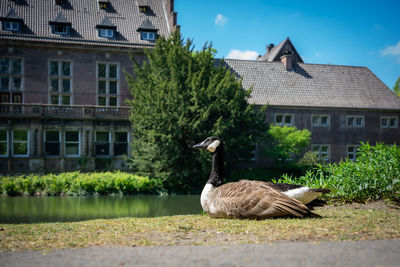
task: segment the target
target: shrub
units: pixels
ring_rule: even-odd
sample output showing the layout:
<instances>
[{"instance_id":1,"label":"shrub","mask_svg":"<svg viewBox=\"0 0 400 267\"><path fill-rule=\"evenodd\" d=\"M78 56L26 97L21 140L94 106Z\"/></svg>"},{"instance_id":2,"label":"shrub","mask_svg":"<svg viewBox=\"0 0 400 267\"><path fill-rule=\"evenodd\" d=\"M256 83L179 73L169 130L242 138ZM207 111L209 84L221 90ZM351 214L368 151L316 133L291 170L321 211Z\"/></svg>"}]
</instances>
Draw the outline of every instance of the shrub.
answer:
<instances>
[{"instance_id":1,"label":"shrub","mask_svg":"<svg viewBox=\"0 0 400 267\"><path fill-rule=\"evenodd\" d=\"M0 190L5 195L11 196L24 195L22 194L33 195L37 194L44 195L62 195L66 194L73 195L79 195L98 194L102 195L113 194L126 194L149 193L154 193L158 192L162 189L160 181L146 177L140 176L134 174L121 172L99 172L91 173L69 172L68 173L39 175L18 176L14 177L8 176L4 176L0 177Z\"/></svg>"},{"instance_id":2,"label":"shrub","mask_svg":"<svg viewBox=\"0 0 400 267\"><path fill-rule=\"evenodd\" d=\"M375 146L371 146L367 143L363 143L359 148L357 158L354 162L347 159L337 164L319 165L313 170L298 178L294 178L285 174L278 182L303 184L312 187L330 188L332 192L329 197L340 200L362 202L381 199L389 199L393 201L400 202L400 149L395 145L385 145L380 143Z\"/></svg>"}]
</instances>

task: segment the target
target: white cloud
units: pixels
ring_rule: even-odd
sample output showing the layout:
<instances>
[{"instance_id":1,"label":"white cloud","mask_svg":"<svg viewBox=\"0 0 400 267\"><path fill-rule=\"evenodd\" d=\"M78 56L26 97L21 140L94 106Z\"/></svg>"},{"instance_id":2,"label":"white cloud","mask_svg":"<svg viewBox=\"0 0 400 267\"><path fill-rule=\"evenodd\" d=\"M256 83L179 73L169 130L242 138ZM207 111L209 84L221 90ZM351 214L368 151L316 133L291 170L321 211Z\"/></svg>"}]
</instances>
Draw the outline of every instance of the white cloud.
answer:
<instances>
[{"instance_id":1,"label":"white cloud","mask_svg":"<svg viewBox=\"0 0 400 267\"><path fill-rule=\"evenodd\" d=\"M232 49L228 54L226 58L230 59L234 59L251 60L255 60L258 56L259 54L255 51L248 50L244 51L241 51L237 49Z\"/></svg>"},{"instance_id":2,"label":"white cloud","mask_svg":"<svg viewBox=\"0 0 400 267\"><path fill-rule=\"evenodd\" d=\"M227 17L223 16L222 14L218 14L215 19L214 21L216 25L220 26L224 26L228 21Z\"/></svg>"},{"instance_id":3,"label":"white cloud","mask_svg":"<svg viewBox=\"0 0 400 267\"><path fill-rule=\"evenodd\" d=\"M400 56L400 41L398 41L396 45L392 46L389 46L385 48L385 49L381 51L381 55L385 56L387 55L391 55Z\"/></svg>"},{"instance_id":4,"label":"white cloud","mask_svg":"<svg viewBox=\"0 0 400 267\"><path fill-rule=\"evenodd\" d=\"M397 57L397 63L400 63L400 41L398 41L396 45L386 47L386 48L380 51L380 54L383 56L393 56Z\"/></svg>"}]
</instances>

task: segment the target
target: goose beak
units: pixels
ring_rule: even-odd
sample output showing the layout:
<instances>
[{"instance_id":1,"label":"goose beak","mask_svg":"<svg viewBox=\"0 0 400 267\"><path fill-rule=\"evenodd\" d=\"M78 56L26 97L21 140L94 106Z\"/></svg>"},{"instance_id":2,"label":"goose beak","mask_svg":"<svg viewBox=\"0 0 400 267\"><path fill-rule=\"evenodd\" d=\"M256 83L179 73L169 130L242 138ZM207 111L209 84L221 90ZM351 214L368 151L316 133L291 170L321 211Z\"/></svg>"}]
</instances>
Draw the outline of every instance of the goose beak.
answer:
<instances>
[{"instance_id":1,"label":"goose beak","mask_svg":"<svg viewBox=\"0 0 400 267\"><path fill-rule=\"evenodd\" d=\"M204 142L197 144L193 146L193 148L198 149L205 149L208 147L204 145Z\"/></svg>"}]
</instances>

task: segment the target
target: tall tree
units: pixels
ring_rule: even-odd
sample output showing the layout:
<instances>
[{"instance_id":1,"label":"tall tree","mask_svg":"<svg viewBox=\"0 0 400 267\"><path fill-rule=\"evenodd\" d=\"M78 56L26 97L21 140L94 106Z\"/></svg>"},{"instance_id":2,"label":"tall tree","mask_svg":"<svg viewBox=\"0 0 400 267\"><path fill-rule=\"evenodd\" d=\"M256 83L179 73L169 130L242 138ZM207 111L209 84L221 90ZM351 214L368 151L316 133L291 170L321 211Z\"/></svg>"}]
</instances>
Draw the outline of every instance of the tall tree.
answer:
<instances>
[{"instance_id":1,"label":"tall tree","mask_svg":"<svg viewBox=\"0 0 400 267\"><path fill-rule=\"evenodd\" d=\"M266 126L264 122L264 108L258 108L246 102L251 92L243 90L241 82L223 63L223 61L214 59L215 51L211 46L206 45L199 51L194 51L191 40L184 41L179 32L175 32L170 38L166 39L162 37L158 39L154 48L145 52L149 60L140 65L132 58L134 66L134 75L127 74L129 86L133 99L129 103L131 110L131 119L133 130L133 149L131 157L132 166L138 171L148 173L153 177L161 179L169 191L182 192L198 192L206 181L210 166L210 156L206 153L201 153L191 148L194 144L211 135L218 136L224 140L227 162L232 162L239 157L243 158L250 157L252 144L257 141L266 131Z\"/></svg>"},{"instance_id":2,"label":"tall tree","mask_svg":"<svg viewBox=\"0 0 400 267\"><path fill-rule=\"evenodd\" d=\"M395 94L399 97L400 97L400 77L399 77L394 86L393 90Z\"/></svg>"}]
</instances>

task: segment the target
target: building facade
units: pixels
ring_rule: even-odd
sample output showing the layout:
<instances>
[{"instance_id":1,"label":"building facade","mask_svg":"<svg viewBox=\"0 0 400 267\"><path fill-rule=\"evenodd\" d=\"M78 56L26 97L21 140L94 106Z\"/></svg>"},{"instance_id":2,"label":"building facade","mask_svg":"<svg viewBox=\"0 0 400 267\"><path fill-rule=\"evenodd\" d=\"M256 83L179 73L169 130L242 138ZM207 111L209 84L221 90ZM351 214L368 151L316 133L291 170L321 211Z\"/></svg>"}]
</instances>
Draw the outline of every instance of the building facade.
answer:
<instances>
[{"instance_id":1,"label":"building facade","mask_svg":"<svg viewBox=\"0 0 400 267\"><path fill-rule=\"evenodd\" d=\"M130 131L129 111L126 102L130 95L124 72L133 73L133 66L130 56L140 63L145 59L144 49L154 47L157 36L167 36L179 27L176 23L177 14L174 10L174 2L170 0L93 0L89 1L71 0L5 0L0 2L1 27L0 36L0 172L86 170L110 168L125 169L124 156L129 153Z\"/></svg>"},{"instance_id":2,"label":"building facade","mask_svg":"<svg viewBox=\"0 0 400 267\"><path fill-rule=\"evenodd\" d=\"M380 141L387 144L400 143L400 130L399 126L400 110L400 99L381 81L368 68L362 67L304 63L288 37L277 46L271 45L266 46L266 54L261 56L256 61L226 59L225 63L239 78L243 79L243 86L246 90L252 88L251 96L249 102L256 105L268 105L266 117L267 122L272 124L294 126L300 129L307 129L311 131L311 145L309 149L322 161L339 161L346 158L355 159L357 155L356 151L361 142L368 142L372 145ZM261 149L256 149L254 160L247 166L258 167L265 167L271 164L271 161L262 156Z\"/></svg>"}]
</instances>

